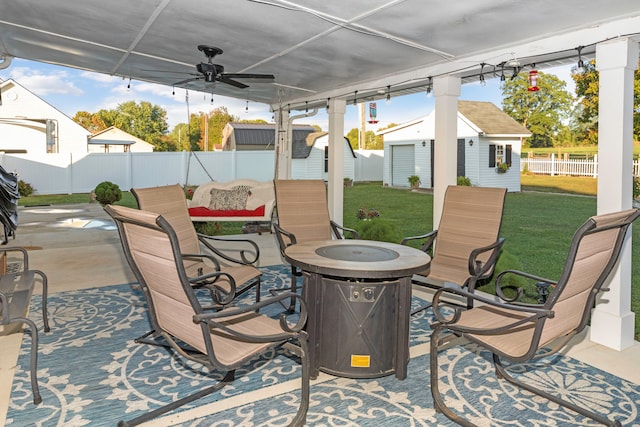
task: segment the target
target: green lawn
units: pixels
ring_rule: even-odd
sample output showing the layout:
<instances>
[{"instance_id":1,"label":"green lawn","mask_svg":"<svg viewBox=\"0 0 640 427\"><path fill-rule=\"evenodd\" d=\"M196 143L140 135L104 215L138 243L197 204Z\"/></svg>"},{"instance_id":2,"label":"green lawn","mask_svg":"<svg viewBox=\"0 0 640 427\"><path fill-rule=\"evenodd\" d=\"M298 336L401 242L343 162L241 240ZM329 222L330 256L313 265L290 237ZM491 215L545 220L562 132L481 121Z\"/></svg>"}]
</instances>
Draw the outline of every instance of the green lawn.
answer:
<instances>
[{"instance_id":1,"label":"green lawn","mask_svg":"<svg viewBox=\"0 0 640 427\"><path fill-rule=\"evenodd\" d=\"M590 216L596 214L595 179L587 178L522 175L523 193L507 193L501 234L506 240L501 258L501 268L515 268L552 279L559 278L571 238L575 230ZM357 228L362 221L355 216L360 208L379 210L381 219L394 229L398 242L401 237L425 233L432 229L433 198L431 194L384 187L379 183L359 183L344 190L344 226ZM634 226L633 233L632 309L636 314L636 339L640 339L640 269L634 266L640 266L640 226ZM38 196L19 199L20 205L33 205L88 202L88 194L82 195ZM241 223L222 223L222 234L240 234ZM135 200L129 192L123 192L123 199L117 203L136 208ZM533 292L530 288L528 294L533 298Z\"/></svg>"}]
</instances>

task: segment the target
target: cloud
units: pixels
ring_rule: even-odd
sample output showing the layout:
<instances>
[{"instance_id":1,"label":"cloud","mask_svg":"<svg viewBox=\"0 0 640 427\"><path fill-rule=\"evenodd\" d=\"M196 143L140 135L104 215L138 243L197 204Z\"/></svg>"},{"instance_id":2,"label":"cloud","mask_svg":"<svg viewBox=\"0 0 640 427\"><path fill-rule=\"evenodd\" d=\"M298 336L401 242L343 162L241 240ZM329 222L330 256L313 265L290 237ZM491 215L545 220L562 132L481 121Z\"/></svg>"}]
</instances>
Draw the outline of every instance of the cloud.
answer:
<instances>
[{"instance_id":1,"label":"cloud","mask_svg":"<svg viewBox=\"0 0 640 427\"><path fill-rule=\"evenodd\" d=\"M71 79L72 78L67 71L52 71L44 74L39 70L23 67L16 67L11 69L10 74L11 78L17 81L22 85L39 96L44 96L54 94L61 94L73 96L80 96L84 94L83 90L76 86Z\"/></svg>"}]
</instances>

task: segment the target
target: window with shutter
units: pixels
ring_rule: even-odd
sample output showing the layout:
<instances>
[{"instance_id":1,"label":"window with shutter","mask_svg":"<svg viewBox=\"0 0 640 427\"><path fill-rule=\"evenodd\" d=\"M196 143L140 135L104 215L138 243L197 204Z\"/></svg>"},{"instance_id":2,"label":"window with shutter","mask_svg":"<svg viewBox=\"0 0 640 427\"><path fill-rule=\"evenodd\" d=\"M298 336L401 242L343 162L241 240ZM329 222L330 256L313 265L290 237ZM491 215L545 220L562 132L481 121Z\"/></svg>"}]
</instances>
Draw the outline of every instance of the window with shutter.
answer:
<instances>
[{"instance_id":1,"label":"window with shutter","mask_svg":"<svg viewBox=\"0 0 640 427\"><path fill-rule=\"evenodd\" d=\"M496 145L494 144L490 144L489 147L489 166L490 168L494 168L496 165Z\"/></svg>"}]
</instances>

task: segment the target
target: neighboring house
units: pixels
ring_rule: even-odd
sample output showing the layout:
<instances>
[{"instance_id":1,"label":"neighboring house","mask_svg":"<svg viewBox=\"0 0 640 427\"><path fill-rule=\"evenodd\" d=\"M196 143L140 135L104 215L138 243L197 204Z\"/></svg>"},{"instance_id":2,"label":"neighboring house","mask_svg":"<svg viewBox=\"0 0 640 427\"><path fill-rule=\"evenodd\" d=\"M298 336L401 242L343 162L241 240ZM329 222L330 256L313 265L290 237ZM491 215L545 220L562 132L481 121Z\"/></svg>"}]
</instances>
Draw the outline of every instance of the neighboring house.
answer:
<instances>
[{"instance_id":1,"label":"neighboring house","mask_svg":"<svg viewBox=\"0 0 640 427\"><path fill-rule=\"evenodd\" d=\"M314 132L307 135L304 141L294 141L292 151L292 165L291 175L293 179L319 179L328 180L328 132ZM348 138L344 137L344 169L343 173L345 178L355 179L355 160L356 156L349 142Z\"/></svg>"},{"instance_id":2,"label":"neighboring house","mask_svg":"<svg viewBox=\"0 0 640 427\"><path fill-rule=\"evenodd\" d=\"M92 153L99 153L132 152L152 152L154 147L153 145L122 130L113 126L87 137L87 152Z\"/></svg>"},{"instance_id":3,"label":"neighboring house","mask_svg":"<svg viewBox=\"0 0 640 427\"><path fill-rule=\"evenodd\" d=\"M69 117L28 90L12 79L0 82L0 151L8 153L36 154L53 153L87 153L87 138L91 133L75 122Z\"/></svg>"},{"instance_id":4,"label":"neighboring house","mask_svg":"<svg viewBox=\"0 0 640 427\"><path fill-rule=\"evenodd\" d=\"M292 131L292 148L291 175L293 179L328 179L328 132L318 132L312 125L294 125ZM222 148L224 152L234 150L241 151L266 151L274 150L276 124L244 123L229 122L224 128L222 134ZM344 161L344 176L353 179L355 175L355 154L352 149L347 138L345 138Z\"/></svg>"},{"instance_id":5,"label":"neighboring house","mask_svg":"<svg viewBox=\"0 0 640 427\"><path fill-rule=\"evenodd\" d=\"M467 176L473 185L489 187L503 187L512 192L520 191L520 159L522 139L531 135L529 131L501 110L491 102L465 101L458 101L458 150L457 176ZM420 176L420 187L433 188L433 166L435 139L435 112L424 117L377 133L384 136L384 148L383 185L409 187L408 177L412 175Z\"/></svg>"},{"instance_id":6,"label":"neighboring house","mask_svg":"<svg viewBox=\"0 0 640 427\"><path fill-rule=\"evenodd\" d=\"M240 123L230 122L223 128L222 137L222 151L243 150L250 150L254 151L261 150L274 150L275 144L275 136L276 124L247 123ZM308 135L317 131L312 125L293 125L292 136L293 144L304 143Z\"/></svg>"}]
</instances>

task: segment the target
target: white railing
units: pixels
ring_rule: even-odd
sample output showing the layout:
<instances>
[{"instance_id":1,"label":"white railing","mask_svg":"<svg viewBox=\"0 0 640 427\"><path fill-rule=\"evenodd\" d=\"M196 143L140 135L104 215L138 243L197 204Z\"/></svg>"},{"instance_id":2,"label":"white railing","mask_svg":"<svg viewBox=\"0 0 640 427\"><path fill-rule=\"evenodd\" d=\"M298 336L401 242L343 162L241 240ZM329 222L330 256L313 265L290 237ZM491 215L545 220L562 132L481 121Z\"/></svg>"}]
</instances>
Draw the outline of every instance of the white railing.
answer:
<instances>
[{"instance_id":1,"label":"white railing","mask_svg":"<svg viewBox=\"0 0 640 427\"><path fill-rule=\"evenodd\" d=\"M560 175L583 176L588 176L597 178L598 174L598 158L596 154L593 159L558 159L553 153L549 158L524 158L520 159L520 168L521 172L525 171L537 174L542 174L554 176ZM633 176L640 176L640 161L636 160L633 163Z\"/></svg>"}]
</instances>

